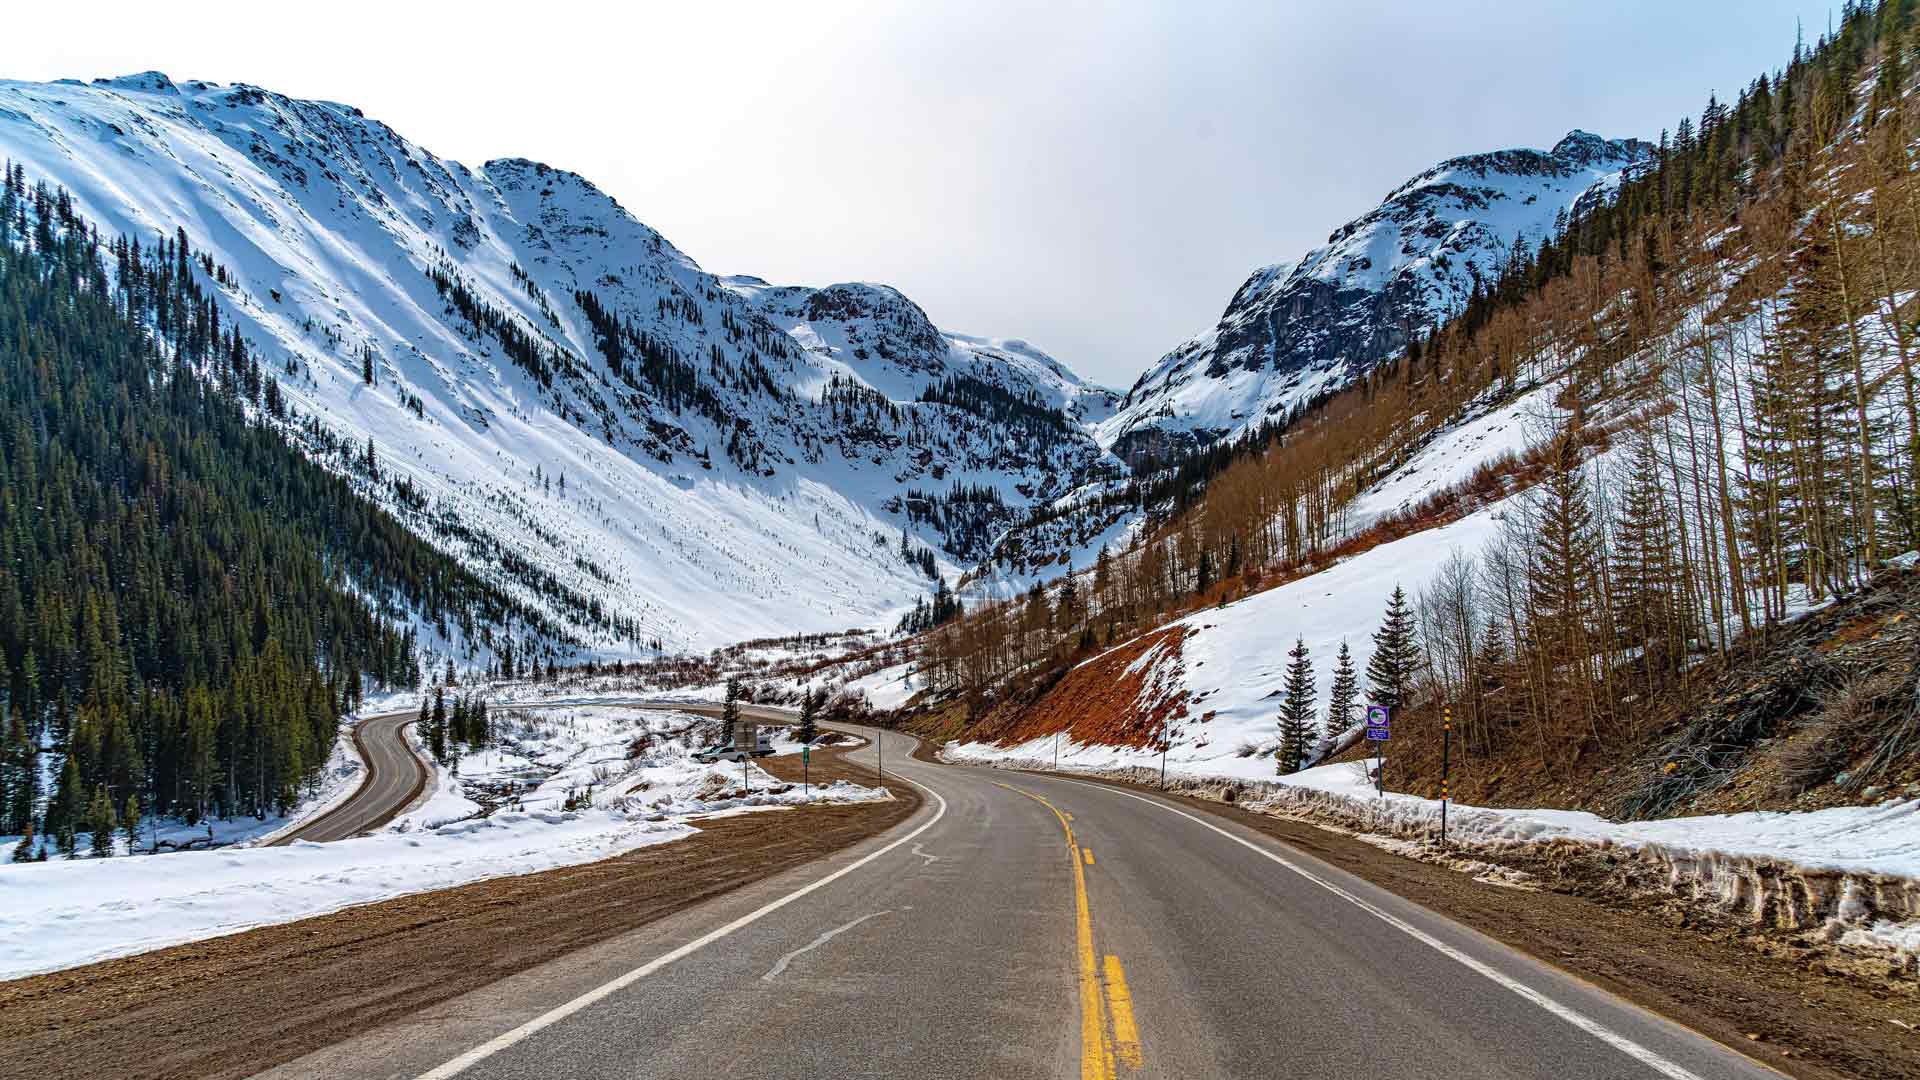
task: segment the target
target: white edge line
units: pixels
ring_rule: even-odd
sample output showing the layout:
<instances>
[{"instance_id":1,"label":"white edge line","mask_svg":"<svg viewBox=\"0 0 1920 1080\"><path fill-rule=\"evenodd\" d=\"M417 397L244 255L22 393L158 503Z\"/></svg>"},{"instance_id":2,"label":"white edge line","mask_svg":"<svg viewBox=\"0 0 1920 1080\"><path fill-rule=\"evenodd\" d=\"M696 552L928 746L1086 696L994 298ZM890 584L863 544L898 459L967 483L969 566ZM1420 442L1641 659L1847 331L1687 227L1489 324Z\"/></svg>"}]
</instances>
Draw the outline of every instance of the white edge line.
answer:
<instances>
[{"instance_id":1,"label":"white edge line","mask_svg":"<svg viewBox=\"0 0 1920 1080\"><path fill-rule=\"evenodd\" d=\"M908 834L834 872L812 882L538 1016L420 1075L418 1080L446 1080L489 1057L582 1010L673 963L872 862L918 837L942 819L948 807L945 799L932 789L903 776L934 798L939 804L933 817Z\"/></svg>"},{"instance_id":2,"label":"white edge line","mask_svg":"<svg viewBox=\"0 0 1920 1080\"><path fill-rule=\"evenodd\" d=\"M1272 861L1373 916L1462 965L1673 1080L1702 1080L1698 1075L1579 1012L1547 996L1280 855L1194 815L1159 801L1110 786L1054 777L1062 782L1106 790L1147 804L1188 819Z\"/></svg>"}]
</instances>

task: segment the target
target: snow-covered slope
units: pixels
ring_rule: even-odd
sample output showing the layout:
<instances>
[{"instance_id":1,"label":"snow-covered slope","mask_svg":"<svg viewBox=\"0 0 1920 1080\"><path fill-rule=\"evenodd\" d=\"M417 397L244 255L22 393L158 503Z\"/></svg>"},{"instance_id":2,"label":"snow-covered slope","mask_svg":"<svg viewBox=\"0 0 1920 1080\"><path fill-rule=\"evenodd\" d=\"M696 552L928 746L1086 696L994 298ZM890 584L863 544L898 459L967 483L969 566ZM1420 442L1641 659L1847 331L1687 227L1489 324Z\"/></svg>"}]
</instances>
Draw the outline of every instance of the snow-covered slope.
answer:
<instances>
[{"instance_id":1,"label":"snow-covered slope","mask_svg":"<svg viewBox=\"0 0 1920 1080\"><path fill-rule=\"evenodd\" d=\"M880 285L786 288L710 274L582 177L525 160L497 160L475 170L437 156L350 107L150 73L88 84L0 82L0 157L24 164L30 180L64 187L102 232L150 240L184 234L194 256L210 255L224 313L262 348L300 418L292 431L321 460L346 472L371 441L382 478L365 486L419 532L563 617L569 604L613 615L631 631L600 640L624 652L657 638L668 648L697 647L764 633L844 627L884 619L927 590L925 548L951 571L1020 507L1059 495L1067 476L1101 455L1090 427L1110 415L1113 399L1029 345L943 333L908 299ZM917 538L902 557L902 527Z\"/></svg>"},{"instance_id":2,"label":"snow-covered slope","mask_svg":"<svg viewBox=\"0 0 1920 1080\"><path fill-rule=\"evenodd\" d=\"M1115 415L1101 427L1100 442L1131 458L1152 451L1229 436L1257 427L1324 392L1338 389L1465 304L1477 286L1497 279L1518 241L1531 250L1555 230L1556 222L1616 190L1623 171L1649 160L1650 146L1636 140L1609 140L1575 130L1548 152L1524 148L1448 159L1398 187L1374 210L1332 232L1326 244L1297 259L1257 269L1237 291L1217 325L1168 353L1132 387Z\"/></svg>"}]
</instances>

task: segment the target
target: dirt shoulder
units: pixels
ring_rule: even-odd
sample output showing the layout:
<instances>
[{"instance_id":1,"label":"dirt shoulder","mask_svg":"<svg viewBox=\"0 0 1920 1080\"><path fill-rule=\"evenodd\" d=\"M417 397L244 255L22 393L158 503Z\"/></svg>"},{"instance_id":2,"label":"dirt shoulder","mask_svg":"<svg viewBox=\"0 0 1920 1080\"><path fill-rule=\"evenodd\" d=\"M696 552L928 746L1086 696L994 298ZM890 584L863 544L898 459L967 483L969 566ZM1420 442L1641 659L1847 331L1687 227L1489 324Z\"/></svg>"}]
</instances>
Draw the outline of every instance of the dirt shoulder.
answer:
<instances>
[{"instance_id":1,"label":"dirt shoulder","mask_svg":"<svg viewBox=\"0 0 1920 1080\"><path fill-rule=\"evenodd\" d=\"M1889 982L1822 963L1817 942L1784 941L1732 921L1720 922L1644 896L1617 894L1571 870L1541 865L1523 866L1542 886L1533 891L1482 883L1456 870L1397 855L1347 835L1201 798L1168 794L1168 800L1251 827L1741 1051L1791 1076L1811 1078L1920 1078L1920 1000L1911 983ZM1130 785L1063 773L1070 779Z\"/></svg>"},{"instance_id":2,"label":"dirt shoulder","mask_svg":"<svg viewBox=\"0 0 1920 1080\"><path fill-rule=\"evenodd\" d=\"M913 785L894 784L894 801L722 817L703 823L697 835L604 861L399 898L318 917L0 984L0 1077L243 1077L754 882L829 854L902 822L921 804ZM872 783L872 773L831 752L814 755L812 779ZM799 781L801 764L796 756L761 759L775 776Z\"/></svg>"}]
</instances>

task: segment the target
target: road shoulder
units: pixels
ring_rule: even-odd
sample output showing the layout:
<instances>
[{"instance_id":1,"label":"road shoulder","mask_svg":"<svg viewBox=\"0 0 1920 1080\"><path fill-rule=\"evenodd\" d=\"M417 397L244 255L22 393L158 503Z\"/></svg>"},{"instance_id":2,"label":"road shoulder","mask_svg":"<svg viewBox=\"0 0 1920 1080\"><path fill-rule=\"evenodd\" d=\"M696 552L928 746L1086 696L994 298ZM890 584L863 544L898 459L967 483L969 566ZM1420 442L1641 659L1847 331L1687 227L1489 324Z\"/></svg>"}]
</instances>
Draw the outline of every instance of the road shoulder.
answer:
<instances>
[{"instance_id":1,"label":"road shoulder","mask_svg":"<svg viewBox=\"0 0 1920 1080\"><path fill-rule=\"evenodd\" d=\"M1089 776L1046 774L1150 795L1187 810L1232 822L1362 879L1679 1024L1691 1028L1773 1068L1797 1077L1920 1077L1920 1000L1837 972L1812 971L1756 949L1738 926L1703 926L1641 902L1581 895L1552 887L1524 889L1484 883L1458 871L1395 854L1348 835L1206 799L1162 793L1151 787Z\"/></svg>"},{"instance_id":2,"label":"road shoulder","mask_svg":"<svg viewBox=\"0 0 1920 1080\"><path fill-rule=\"evenodd\" d=\"M0 1074L47 1078L115 1076L245 1077L393 1021L848 849L916 816L923 799L909 784L894 783L892 801L718 817L702 823L696 836L595 863L408 896L322 916L0 984ZM825 753L814 760L814 779L870 781L872 772ZM799 762L767 759L778 775L791 767L797 781Z\"/></svg>"}]
</instances>

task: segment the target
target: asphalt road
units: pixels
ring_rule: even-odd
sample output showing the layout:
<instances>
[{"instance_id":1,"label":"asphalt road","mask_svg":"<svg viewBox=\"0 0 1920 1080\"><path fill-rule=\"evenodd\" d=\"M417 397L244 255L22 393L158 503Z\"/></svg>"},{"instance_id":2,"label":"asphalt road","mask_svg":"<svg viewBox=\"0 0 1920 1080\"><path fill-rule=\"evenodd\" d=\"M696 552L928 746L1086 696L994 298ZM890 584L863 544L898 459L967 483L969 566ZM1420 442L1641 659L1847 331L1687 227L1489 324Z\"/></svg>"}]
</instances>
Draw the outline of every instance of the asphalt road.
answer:
<instances>
[{"instance_id":1,"label":"asphalt road","mask_svg":"<svg viewBox=\"0 0 1920 1080\"><path fill-rule=\"evenodd\" d=\"M325 842L349 838L386 824L418 795L429 776L428 767L406 741L403 728L418 717L416 713L403 712L369 717L354 727L353 736L368 770L359 787L347 800L296 829L277 837L267 846L279 846L298 840Z\"/></svg>"},{"instance_id":2,"label":"asphalt road","mask_svg":"<svg viewBox=\"0 0 1920 1080\"><path fill-rule=\"evenodd\" d=\"M883 836L288 1064L267 1076L539 1078L882 1077L1219 1077L1544 1078L1594 1080L1663 1076L1679 1080L1777 1075L1740 1055L1260 834L1129 791L1057 778L913 762L908 737L884 735L889 781L909 778L931 793L920 813Z\"/></svg>"}]
</instances>

